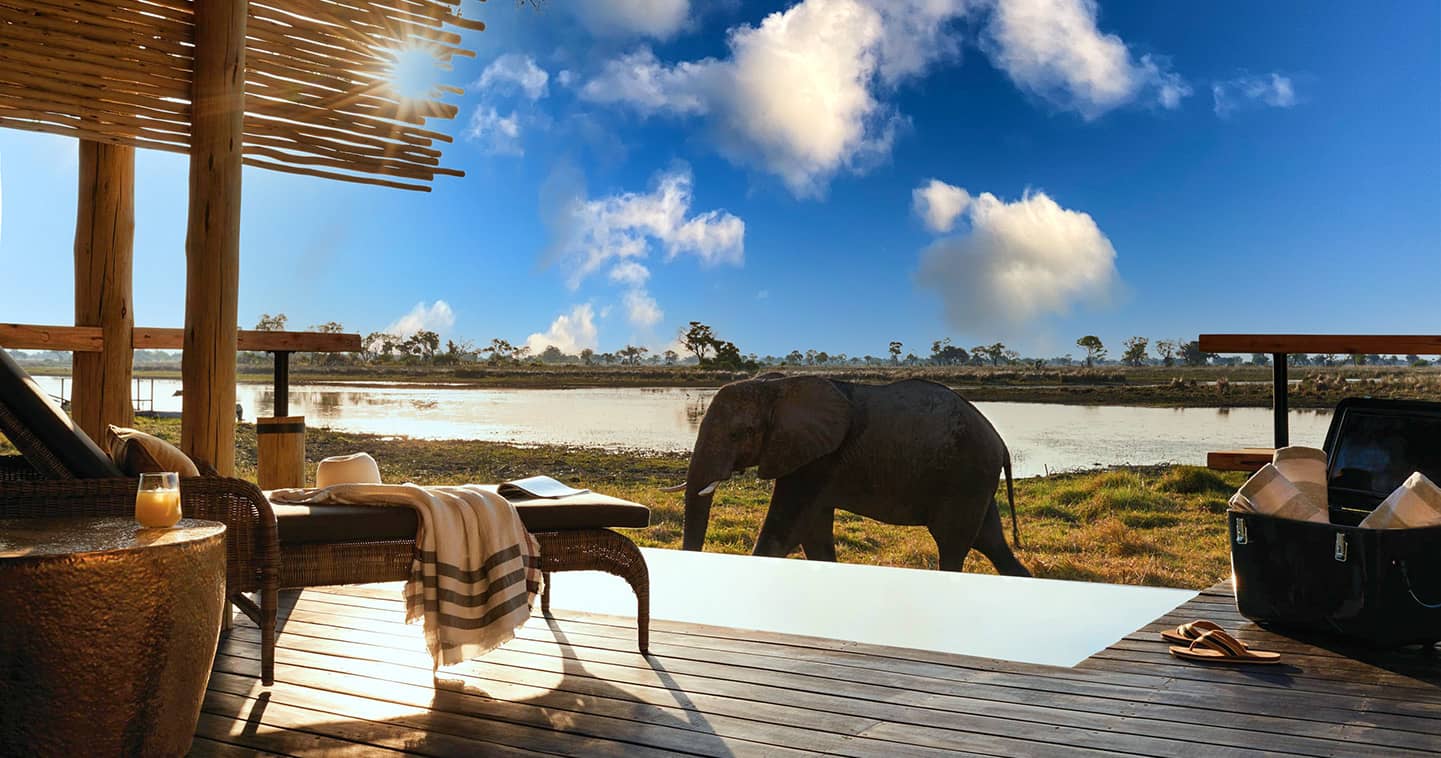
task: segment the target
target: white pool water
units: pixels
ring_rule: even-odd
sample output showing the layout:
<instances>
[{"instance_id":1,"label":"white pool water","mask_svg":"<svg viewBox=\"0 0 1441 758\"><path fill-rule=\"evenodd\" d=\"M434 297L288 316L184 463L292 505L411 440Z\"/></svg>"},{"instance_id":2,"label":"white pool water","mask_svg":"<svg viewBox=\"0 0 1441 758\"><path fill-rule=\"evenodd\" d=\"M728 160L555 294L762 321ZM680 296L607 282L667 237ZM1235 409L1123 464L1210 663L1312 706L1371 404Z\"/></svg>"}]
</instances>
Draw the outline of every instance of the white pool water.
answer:
<instances>
[{"instance_id":1,"label":"white pool water","mask_svg":"<svg viewBox=\"0 0 1441 758\"><path fill-rule=\"evenodd\" d=\"M1064 667L1073 666L1194 597L1194 591L947 572L642 548L651 576L651 616L656 619L824 638ZM623 579L595 572L553 574L553 608L634 617L636 598Z\"/></svg>"}]
</instances>

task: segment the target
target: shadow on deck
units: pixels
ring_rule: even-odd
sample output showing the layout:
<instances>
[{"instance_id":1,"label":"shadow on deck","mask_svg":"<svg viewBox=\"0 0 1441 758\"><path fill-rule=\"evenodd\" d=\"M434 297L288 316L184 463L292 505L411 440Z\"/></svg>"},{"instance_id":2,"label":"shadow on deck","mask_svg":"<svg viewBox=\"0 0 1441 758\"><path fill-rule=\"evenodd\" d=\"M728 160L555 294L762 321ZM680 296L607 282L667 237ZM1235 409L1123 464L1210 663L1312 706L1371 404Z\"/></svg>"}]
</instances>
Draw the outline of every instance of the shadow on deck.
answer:
<instances>
[{"instance_id":1,"label":"shadow on deck","mask_svg":"<svg viewBox=\"0 0 1441 758\"><path fill-rule=\"evenodd\" d=\"M1251 755L1261 751L1314 755L1435 755L1441 752L1441 658L1430 650L1358 651L1271 634L1237 616L1227 585L1221 584L1070 669L788 635L655 621L649 659L635 653L633 619L561 611L531 620L510 643L486 656L433 676L419 627L404 624L398 584L310 589L285 595L275 686L264 689L255 677L260 653L258 629L241 623L221 643L193 750L198 755L270 752L297 754L568 755L774 755L828 753L875 755L1046 755L1149 754ZM1268 669L1216 668L1173 660L1154 632L1202 616L1239 630L1241 639L1286 654L1286 664Z\"/></svg>"}]
</instances>

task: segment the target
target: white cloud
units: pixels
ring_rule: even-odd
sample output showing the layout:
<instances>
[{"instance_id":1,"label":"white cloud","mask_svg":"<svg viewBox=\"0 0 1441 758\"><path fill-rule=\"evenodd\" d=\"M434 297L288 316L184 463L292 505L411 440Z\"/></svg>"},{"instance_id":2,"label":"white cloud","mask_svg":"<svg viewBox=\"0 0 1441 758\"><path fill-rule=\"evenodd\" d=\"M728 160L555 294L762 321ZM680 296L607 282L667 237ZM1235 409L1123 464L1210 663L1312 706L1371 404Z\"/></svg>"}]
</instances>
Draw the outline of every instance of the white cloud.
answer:
<instances>
[{"instance_id":1,"label":"white cloud","mask_svg":"<svg viewBox=\"0 0 1441 758\"><path fill-rule=\"evenodd\" d=\"M454 325L455 317L451 306L444 300L437 300L428 306L423 301L417 304L407 313L389 325L384 331L394 335L406 337L422 330L434 331L442 334Z\"/></svg>"},{"instance_id":2,"label":"white cloud","mask_svg":"<svg viewBox=\"0 0 1441 758\"><path fill-rule=\"evenodd\" d=\"M686 26L690 18L690 0L578 0L569 5L587 30L600 37L649 37L662 40L670 38Z\"/></svg>"},{"instance_id":3,"label":"white cloud","mask_svg":"<svg viewBox=\"0 0 1441 758\"><path fill-rule=\"evenodd\" d=\"M468 139L478 143L485 152L496 155L522 156L524 152L520 116L514 111L506 115L501 115L494 107L481 105L473 113L464 135Z\"/></svg>"},{"instance_id":4,"label":"white cloud","mask_svg":"<svg viewBox=\"0 0 1441 758\"><path fill-rule=\"evenodd\" d=\"M572 288L605 265L615 265L621 272L619 281L635 287L636 269L624 267L624 263L648 257L654 248L662 250L667 260L686 254L696 256L705 266L723 263L739 265L743 262L745 224L740 218L719 209L689 216L693 182L689 169L678 169L659 174L652 191L647 193L624 192L596 199L572 198L566 209L555 218L560 258L570 266Z\"/></svg>"},{"instance_id":5,"label":"white cloud","mask_svg":"<svg viewBox=\"0 0 1441 758\"><path fill-rule=\"evenodd\" d=\"M913 210L923 221L927 229L933 232L942 233L951 231L958 217L964 212L971 201L969 193L963 189L934 178L912 191Z\"/></svg>"},{"instance_id":6,"label":"white cloud","mask_svg":"<svg viewBox=\"0 0 1441 758\"><path fill-rule=\"evenodd\" d=\"M587 348L594 349L597 345L597 330L594 320L594 313L591 304L581 304L573 307L568 313L564 313L556 317L546 332L530 334L525 343L533 354L539 354L550 346L554 346L563 352L569 354L576 354Z\"/></svg>"},{"instance_id":7,"label":"white cloud","mask_svg":"<svg viewBox=\"0 0 1441 758\"><path fill-rule=\"evenodd\" d=\"M498 57L488 65L474 86L482 90L481 95L489 95L495 92L505 92L516 91L533 101L543 97L547 94L549 77L547 72L536 64L532 56L513 53L509 53Z\"/></svg>"},{"instance_id":8,"label":"white cloud","mask_svg":"<svg viewBox=\"0 0 1441 758\"><path fill-rule=\"evenodd\" d=\"M595 103L625 104L643 115L698 116L706 119L719 150L731 160L777 175L797 197L821 196L832 176L843 170L861 172L888 156L897 128L906 121L880 99L883 90L920 73L938 59L957 54L959 47L948 26L966 11L962 0L806 0L784 11L769 15L756 26L742 25L729 30L729 57L665 64L645 47L609 62L580 89L581 97Z\"/></svg>"},{"instance_id":9,"label":"white cloud","mask_svg":"<svg viewBox=\"0 0 1441 758\"><path fill-rule=\"evenodd\" d=\"M649 269L634 261L622 261L611 268L608 276L611 281L634 287L642 287L650 276Z\"/></svg>"},{"instance_id":10,"label":"white cloud","mask_svg":"<svg viewBox=\"0 0 1441 758\"><path fill-rule=\"evenodd\" d=\"M1181 99L1191 94L1191 89L1162 59L1145 54L1136 59L1124 41L1115 34L1101 32L1097 26L1097 8L1094 0L998 0L985 30L984 48L995 65L1007 74L1018 88L1064 109L1073 110L1086 119L1094 119L1115 108L1139 100L1148 100L1171 110L1179 106Z\"/></svg>"},{"instance_id":11,"label":"white cloud","mask_svg":"<svg viewBox=\"0 0 1441 758\"><path fill-rule=\"evenodd\" d=\"M1214 112L1224 118L1244 107L1268 107L1290 108L1298 102L1292 79L1274 72L1266 76L1243 75L1230 80L1217 82L1212 85Z\"/></svg>"},{"instance_id":12,"label":"white cloud","mask_svg":"<svg viewBox=\"0 0 1441 758\"><path fill-rule=\"evenodd\" d=\"M651 328L661 321L664 315L656 300L643 288L630 289L624 296L623 300L630 323L639 328L646 329Z\"/></svg>"},{"instance_id":13,"label":"white cloud","mask_svg":"<svg viewBox=\"0 0 1441 758\"><path fill-rule=\"evenodd\" d=\"M939 239L922 251L917 280L920 286L935 290L942 299L947 322L956 330L979 329L994 333L1003 325L1017 325L1046 315L1063 313L1076 303L1101 303L1107 301L1118 285L1119 277L1115 267L1116 251L1089 214L1063 208L1043 192L1032 192L1009 204L986 192L973 198L964 214L970 228L954 236Z\"/></svg>"}]
</instances>

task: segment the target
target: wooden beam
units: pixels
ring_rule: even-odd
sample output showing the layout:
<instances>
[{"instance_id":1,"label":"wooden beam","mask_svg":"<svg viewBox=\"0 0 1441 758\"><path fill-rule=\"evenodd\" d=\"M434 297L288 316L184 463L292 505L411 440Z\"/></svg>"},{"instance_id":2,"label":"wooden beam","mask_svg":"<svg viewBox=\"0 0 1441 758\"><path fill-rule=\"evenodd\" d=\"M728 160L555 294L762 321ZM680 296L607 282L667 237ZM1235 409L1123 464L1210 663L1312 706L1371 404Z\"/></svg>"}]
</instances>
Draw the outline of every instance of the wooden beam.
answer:
<instances>
[{"instance_id":1,"label":"wooden beam","mask_svg":"<svg viewBox=\"0 0 1441 758\"><path fill-rule=\"evenodd\" d=\"M237 349L244 351L271 352L359 352L361 348L360 334L308 332L241 330L237 332ZM134 346L138 349L183 349L184 329L143 327L136 329Z\"/></svg>"},{"instance_id":2,"label":"wooden beam","mask_svg":"<svg viewBox=\"0 0 1441 758\"><path fill-rule=\"evenodd\" d=\"M83 352L97 352L103 349L104 341L100 327L85 327L0 323L0 347L16 350L53 350ZM270 352L361 352L361 335L353 333L335 333L239 330L237 334L237 349L243 351ZM137 327L133 329L133 345L135 349L151 349L180 350L184 344L184 330L177 328Z\"/></svg>"},{"instance_id":3,"label":"wooden beam","mask_svg":"<svg viewBox=\"0 0 1441 758\"><path fill-rule=\"evenodd\" d=\"M1441 336L1427 335L1348 335L1326 334L1203 334L1198 338L1201 351L1212 353L1282 353L1291 354L1310 353L1351 355L1356 354L1441 355Z\"/></svg>"},{"instance_id":4,"label":"wooden beam","mask_svg":"<svg viewBox=\"0 0 1441 758\"><path fill-rule=\"evenodd\" d=\"M1214 470L1254 472L1272 462L1275 452L1275 448L1242 448L1230 450L1212 451L1207 453L1207 467Z\"/></svg>"},{"instance_id":5,"label":"wooden beam","mask_svg":"<svg viewBox=\"0 0 1441 758\"><path fill-rule=\"evenodd\" d=\"M8 323L0 323L0 347L12 350L46 350L99 352L103 346L102 330L98 327L84 327L49 325L35 325Z\"/></svg>"},{"instance_id":6,"label":"wooden beam","mask_svg":"<svg viewBox=\"0 0 1441 758\"><path fill-rule=\"evenodd\" d=\"M135 148L84 140L79 142L79 173L76 233L74 243L74 305L76 326L100 327L101 342L99 351L76 351L72 357L73 386L71 417L93 440L104 441L107 425L130 426L134 422L130 383L133 361L133 315L132 278L133 264Z\"/></svg>"},{"instance_id":7,"label":"wooden beam","mask_svg":"<svg viewBox=\"0 0 1441 758\"><path fill-rule=\"evenodd\" d=\"M210 463L223 477L234 473L235 387L237 338L241 188L247 9L247 0L197 0L193 1L194 30L188 223L186 243L186 316L182 361L182 449L193 458Z\"/></svg>"}]
</instances>

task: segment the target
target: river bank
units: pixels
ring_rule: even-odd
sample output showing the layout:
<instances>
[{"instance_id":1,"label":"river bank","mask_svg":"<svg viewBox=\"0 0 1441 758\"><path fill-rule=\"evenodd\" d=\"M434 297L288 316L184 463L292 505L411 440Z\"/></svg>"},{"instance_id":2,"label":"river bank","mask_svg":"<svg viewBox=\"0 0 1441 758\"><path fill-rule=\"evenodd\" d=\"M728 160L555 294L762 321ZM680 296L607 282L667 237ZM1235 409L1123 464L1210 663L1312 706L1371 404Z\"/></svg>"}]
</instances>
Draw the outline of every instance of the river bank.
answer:
<instances>
[{"instance_id":1,"label":"river bank","mask_svg":"<svg viewBox=\"0 0 1441 758\"><path fill-rule=\"evenodd\" d=\"M1081 405L1121 405L1151 407L1269 407L1272 401L1271 370L1266 366L1142 367L1109 366L1094 368L944 367L903 365L859 367L781 367L771 370L783 373L820 375L846 381L881 383L917 378L944 383L974 401L1021 402ZM754 375L748 372L706 370L690 366L465 365L456 367L381 365L308 366L298 362L291 370L291 385L342 384L358 389L404 385L415 388L544 389L627 388L713 388ZM1302 409L1332 408L1344 397L1361 395L1402 399L1435 399L1441 396L1441 368L1341 366L1291 368L1290 407ZM242 363L238 381L266 383L273 379L268 366ZM180 379L178 367L138 367L134 376L143 379ZM37 365L26 367L36 376L68 376L68 365Z\"/></svg>"},{"instance_id":2,"label":"river bank","mask_svg":"<svg viewBox=\"0 0 1441 758\"><path fill-rule=\"evenodd\" d=\"M1191 466L1130 467L1020 479L1015 483L1021 536L1020 559L1039 577L1138 585L1198 588L1210 586L1229 571L1224 511L1226 499L1244 479L1240 474L1222 474ZM652 526L628 532L642 546L679 548L684 521L683 496L660 489L684 480L688 456L676 453L615 452L558 446L518 447L495 442L418 440L311 429L307 436L307 477L313 482L315 463L326 456L368 451L380 462L384 481L429 484L499 481L543 473L573 484L644 503L652 507ZM892 526L838 511L835 526L837 554L842 562L935 569L936 547L924 527ZM724 484L716 499L706 547L708 551L747 554L751 550L769 503L771 484L748 473ZM254 426L242 423L237 434L237 475L254 480L256 463ZM138 426L176 442L180 425L173 419L141 419ZM966 571L993 573L985 558L973 554ZM1 439L0 452L14 452Z\"/></svg>"}]
</instances>

